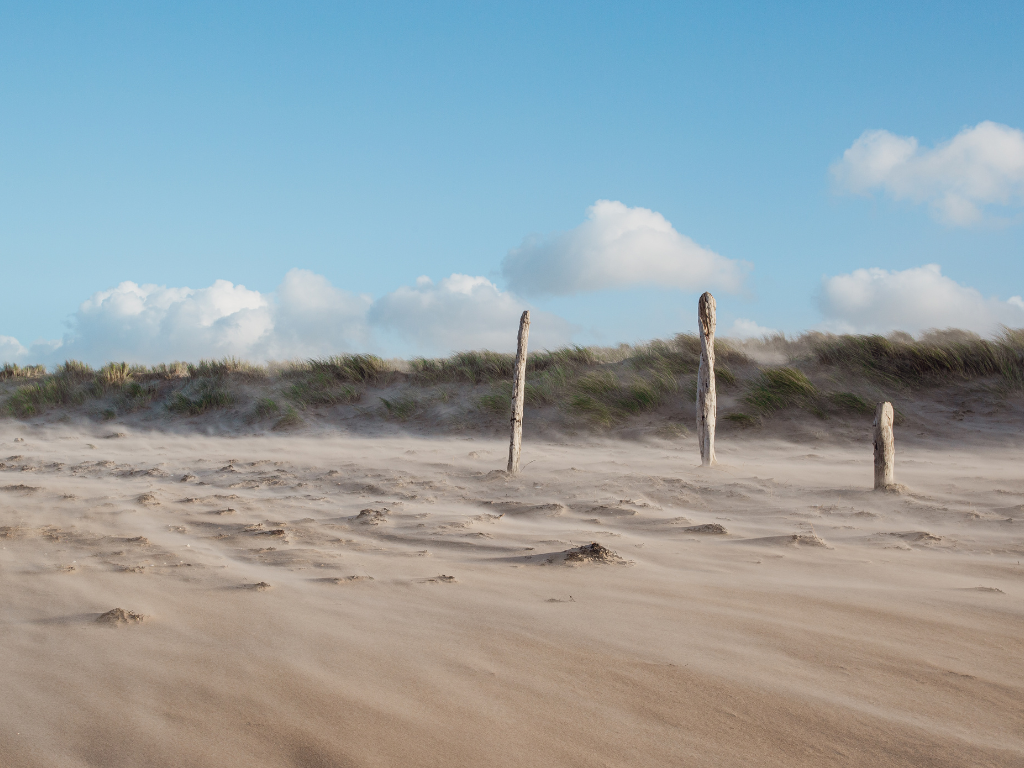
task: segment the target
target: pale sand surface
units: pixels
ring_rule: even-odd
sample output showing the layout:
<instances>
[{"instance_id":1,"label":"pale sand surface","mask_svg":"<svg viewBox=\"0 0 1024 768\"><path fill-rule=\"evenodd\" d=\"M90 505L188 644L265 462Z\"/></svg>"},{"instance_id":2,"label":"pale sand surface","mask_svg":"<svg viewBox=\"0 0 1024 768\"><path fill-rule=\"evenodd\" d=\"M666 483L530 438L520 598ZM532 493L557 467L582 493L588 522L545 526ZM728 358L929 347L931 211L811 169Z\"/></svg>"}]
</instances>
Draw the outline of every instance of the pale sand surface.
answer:
<instances>
[{"instance_id":1,"label":"pale sand surface","mask_svg":"<svg viewBox=\"0 0 1024 768\"><path fill-rule=\"evenodd\" d=\"M897 445L899 493L872 493L870 442L811 445L759 437L719 443L719 468L698 468L695 444L580 438L576 444L526 442L522 478L502 476L507 446L497 439L315 436L206 437L140 432L105 440L95 426L5 427L0 447L0 766L25 766L910 766L1024 765L1024 468L1020 447ZM619 554L624 563L563 563L564 551L595 541ZM117 606L147 616L141 624L98 625L97 616ZM726 536L686 531L686 527L720 523Z\"/></svg>"}]
</instances>

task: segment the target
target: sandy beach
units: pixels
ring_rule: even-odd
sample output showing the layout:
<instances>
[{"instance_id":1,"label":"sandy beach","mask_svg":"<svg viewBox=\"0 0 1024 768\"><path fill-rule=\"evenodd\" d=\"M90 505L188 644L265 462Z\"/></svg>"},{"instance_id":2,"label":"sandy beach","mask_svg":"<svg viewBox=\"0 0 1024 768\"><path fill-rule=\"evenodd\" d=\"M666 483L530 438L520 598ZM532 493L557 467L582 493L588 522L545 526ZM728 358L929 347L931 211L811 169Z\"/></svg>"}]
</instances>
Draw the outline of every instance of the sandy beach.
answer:
<instances>
[{"instance_id":1,"label":"sandy beach","mask_svg":"<svg viewBox=\"0 0 1024 768\"><path fill-rule=\"evenodd\" d=\"M1024 500L1020 447L1008 439L900 442L896 492L872 492L869 439L787 441L764 433L718 442L719 467L701 469L692 439L632 441L599 437L525 443L521 476L505 475L506 442L486 437L303 435L208 436L157 431L110 432L98 424L9 424L3 428L0 470L0 764L7 766L543 766L730 765L1024 766Z\"/></svg>"}]
</instances>

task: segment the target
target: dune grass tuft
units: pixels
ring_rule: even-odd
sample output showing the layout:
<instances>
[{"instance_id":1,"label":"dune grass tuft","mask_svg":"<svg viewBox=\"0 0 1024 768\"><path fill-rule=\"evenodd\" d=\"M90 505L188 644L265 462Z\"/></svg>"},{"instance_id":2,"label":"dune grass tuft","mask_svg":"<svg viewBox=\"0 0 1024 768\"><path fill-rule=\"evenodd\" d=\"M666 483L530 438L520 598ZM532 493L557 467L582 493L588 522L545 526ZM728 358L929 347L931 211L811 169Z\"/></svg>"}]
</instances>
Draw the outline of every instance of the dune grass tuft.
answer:
<instances>
[{"instance_id":1,"label":"dune grass tuft","mask_svg":"<svg viewBox=\"0 0 1024 768\"><path fill-rule=\"evenodd\" d=\"M208 411L229 406L234 403L234 398L223 385L219 377L195 378L182 389L174 393L167 406L170 411L185 415L198 415Z\"/></svg>"},{"instance_id":2,"label":"dune grass tuft","mask_svg":"<svg viewBox=\"0 0 1024 768\"><path fill-rule=\"evenodd\" d=\"M331 378L339 382L370 384L383 384L390 380L394 372L391 366L379 356L367 354L347 354L325 358L308 360L304 368L312 374Z\"/></svg>"},{"instance_id":3,"label":"dune grass tuft","mask_svg":"<svg viewBox=\"0 0 1024 768\"><path fill-rule=\"evenodd\" d=\"M789 407L814 404L818 395L818 390L803 372L791 367L763 369L742 400L764 414L770 414Z\"/></svg>"},{"instance_id":4,"label":"dune grass tuft","mask_svg":"<svg viewBox=\"0 0 1024 768\"><path fill-rule=\"evenodd\" d=\"M35 365L21 366L11 363L5 363L0 369L0 381L9 379L36 378L46 375L46 369L44 365Z\"/></svg>"},{"instance_id":5,"label":"dune grass tuft","mask_svg":"<svg viewBox=\"0 0 1024 768\"><path fill-rule=\"evenodd\" d=\"M228 376L245 380L260 380L268 377L268 367L252 363L232 357L226 357L219 360L202 360L194 364L190 363L186 364L189 377L193 379L201 379L222 378Z\"/></svg>"},{"instance_id":6,"label":"dune grass tuft","mask_svg":"<svg viewBox=\"0 0 1024 768\"><path fill-rule=\"evenodd\" d=\"M817 360L822 364L861 371L868 376L892 385L905 386L927 382L997 376L1018 387L1024 385L1024 330L1006 329L997 339L990 341L966 332L934 332L917 341L905 334L887 337L876 335L859 336L855 335L825 337L817 342L815 350Z\"/></svg>"},{"instance_id":7,"label":"dune grass tuft","mask_svg":"<svg viewBox=\"0 0 1024 768\"><path fill-rule=\"evenodd\" d=\"M744 428L758 427L761 426L761 421L758 417L742 412L729 413L723 417L725 420Z\"/></svg>"},{"instance_id":8,"label":"dune grass tuft","mask_svg":"<svg viewBox=\"0 0 1024 768\"><path fill-rule=\"evenodd\" d=\"M283 430L300 427L306 424L304 420L294 407L288 406L280 417L274 424L272 430Z\"/></svg>"},{"instance_id":9,"label":"dune grass tuft","mask_svg":"<svg viewBox=\"0 0 1024 768\"><path fill-rule=\"evenodd\" d=\"M514 356L509 354L484 351L457 352L447 358L432 359L424 358L416 358L410 361L411 371L411 379L415 382L431 385L441 383L462 381L477 384L504 378L511 378L514 372Z\"/></svg>"},{"instance_id":10,"label":"dune grass tuft","mask_svg":"<svg viewBox=\"0 0 1024 768\"><path fill-rule=\"evenodd\" d=\"M827 395L827 399L832 406L838 410L865 415L873 415L875 411L875 406L871 403L858 395L850 392L834 392Z\"/></svg>"},{"instance_id":11,"label":"dune grass tuft","mask_svg":"<svg viewBox=\"0 0 1024 768\"><path fill-rule=\"evenodd\" d=\"M389 399L382 397L380 399L382 406L382 414L387 418L404 421L415 415L420 409L420 404L418 400L411 396L407 395L402 395Z\"/></svg>"},{"instance_id":12,"label":"dune grass tuft","mask_svg":"<svg viewBox=\"0 0 1024 768\"><path fill-rule=\"evenodd\" d=\"M133 380L128 380L121 385L119 394L115 398L116 410L125 413L135 412L146 406L154 400L159 392L159 386L153 382L140 382Z\"/></svg>"}]
</instances>

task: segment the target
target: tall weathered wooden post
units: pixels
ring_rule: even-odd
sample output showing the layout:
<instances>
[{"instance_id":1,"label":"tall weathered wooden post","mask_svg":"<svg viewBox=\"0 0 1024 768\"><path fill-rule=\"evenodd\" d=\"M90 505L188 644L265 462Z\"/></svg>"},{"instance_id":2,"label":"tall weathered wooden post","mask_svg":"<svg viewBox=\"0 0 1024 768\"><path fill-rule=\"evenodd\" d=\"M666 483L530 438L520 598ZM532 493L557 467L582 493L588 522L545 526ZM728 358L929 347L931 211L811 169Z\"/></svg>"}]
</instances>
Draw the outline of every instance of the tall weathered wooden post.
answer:
<instances>
[{"instance_id":1,"label":"tall weathered wooden post","mask_svg":"<svg viewBox=\"0 0 1024 768\"><path fill-rule=\"evenodd\" d=\"M707 466L716 463L714 444L717 406L714 365L714 337L716 325L716 301L710 293L706 292L700 298L698 304L698 316L701 340L701 355L699 364L696 409L697 433L699 441L702 465Z\"/></svg>"},{"instance_id":2,"label":"tall weathered wooden post","mask_svg":"<svg viewBox=\"0 0 1024 768\"><path fill-rule=\"evenodd\" d=\"M519 470L522 436L522 426L524 406L527 354L527 345L529 332L530 314L528 310L522 313L518 336L518 344L514 371L511 416L511 432L508 465L507 471L511 474L517 474Z\"/></svg>"},{"instance_id":3,"label":"tall weathered wooden post","mask_svg":"<svg viewBox=\"0 0 1024 768\"><path fill-rule=\"evenodd\" d=\"M894 484L894 462L895 454L893 429L894 411L890 402L883 402L877 404L874 422L874 486L876 490L883 489Z\"/></svg>"}]
</instances>

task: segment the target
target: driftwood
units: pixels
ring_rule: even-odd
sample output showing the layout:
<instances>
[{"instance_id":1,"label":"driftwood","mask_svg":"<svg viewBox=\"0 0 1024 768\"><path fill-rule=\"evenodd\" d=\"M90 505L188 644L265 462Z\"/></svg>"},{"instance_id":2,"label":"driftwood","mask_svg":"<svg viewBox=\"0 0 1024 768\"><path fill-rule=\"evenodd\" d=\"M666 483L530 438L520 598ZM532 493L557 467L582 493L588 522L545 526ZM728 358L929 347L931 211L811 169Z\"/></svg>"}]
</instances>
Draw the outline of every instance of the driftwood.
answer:
<instances>
[{"instance_id":1,"label":"driftwood","mask_svg":"<svg viewBox=\"0 0 1024 768\"><path fill-rule=\"evenodd\" d=\"M522 436L522 428L524 405L527 355L527 348L530 320L530 314L528 310L522 313L518 336L518 344L514 371L512 401L510 446L507 471L511 474L517 474L519 470Z\"/></svg>"},{"instance_id":2,"label":"driftwood","mask_svg":"<svg viewBox=\"0 0 1024 768\"><path fill-rule=\"evenodd\" d=\"M874 422L874 486L875 490L884 489L894 484L894 462L895 454L893 428L894 412L891 403L883 402L877 404Z\"/></svg>"},{"instance_id":3,"label":"driftwood","mask_svg":"<svg viewBox=\"0 0 1024 768\"><path fill-rule=\"evenodd\" d=\"M700 298L698 304L698 316L701 341L701 355L699 364L696 409L696 422L702 465L708 466L716 463L714 444L717 406L714 366L714 336L716 325L716 301L710 293L706 292Z\"/></svg>"}]
</instances>

